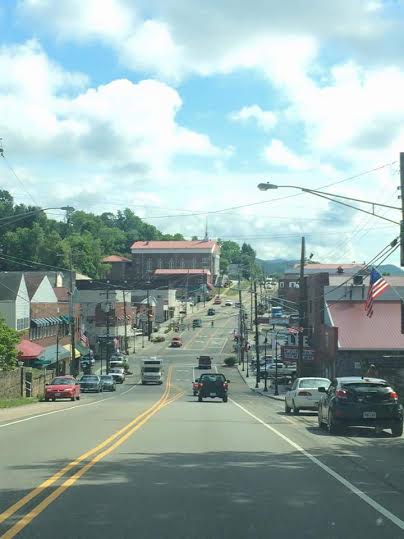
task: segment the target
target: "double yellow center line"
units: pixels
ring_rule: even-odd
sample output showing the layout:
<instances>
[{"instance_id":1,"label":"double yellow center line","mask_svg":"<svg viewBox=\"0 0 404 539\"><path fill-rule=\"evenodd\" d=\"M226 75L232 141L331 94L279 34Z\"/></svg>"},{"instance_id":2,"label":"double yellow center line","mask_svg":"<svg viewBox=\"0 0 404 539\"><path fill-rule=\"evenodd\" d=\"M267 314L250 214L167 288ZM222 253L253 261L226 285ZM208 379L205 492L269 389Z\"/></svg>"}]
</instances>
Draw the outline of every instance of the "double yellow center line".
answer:
<instances>
[{"instance_id":1,"label":"double yellow center line","mask_svg":"<svg viewBox=\"0 0 404 539\"><path fill-rule=\"evenodd\" d=\"M76 468L78 468L73 475L70 475L63 483L40 502L31 510L23 516L7 531L0 538L1 539L10 539L14 537L42 512L65 491L72 486L89 470L98 462L111 453L122 444L156 414L161 409L182 396L184 392L178 393L171 397L169 397L172 386L171 380L172 376L172 368L168 370L167 383L163 394L160 399L144 412L137 416L126 425L92 449L79 456L73 461L69 463L0 514L0 525L7 520L27 504L40 495L47 489ZM88 460L86 464L83 463Z\"/></svg>"}]
</instances>

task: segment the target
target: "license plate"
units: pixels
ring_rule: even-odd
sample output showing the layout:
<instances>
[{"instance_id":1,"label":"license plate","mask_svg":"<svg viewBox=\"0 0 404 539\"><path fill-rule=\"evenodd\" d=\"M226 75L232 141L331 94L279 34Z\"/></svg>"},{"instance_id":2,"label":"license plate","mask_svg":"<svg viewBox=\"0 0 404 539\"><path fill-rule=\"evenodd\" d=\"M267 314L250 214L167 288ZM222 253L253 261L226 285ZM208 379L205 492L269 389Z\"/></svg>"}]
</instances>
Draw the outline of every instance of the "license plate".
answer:
<instances>
[{"instance_id":1,"label":"license plate","mask_svg":"<svg viewBox=\"0 0 404 539\"><path fill-rule=\"evenodd\" d=\"M56 392L55 395L56 397L60 397L61 395L61 393Z\"/></svg>"},{"instance_id":2,"label":"license plate","mask_svg":"<svg viewBox=\"0 0 404 539\"><path fill-rule=\"evenodd\" d=\"M376 412L363 412L363 418L366 419L376 419Z\"/></svg>"},{"instance_id":3,"label":"license plate","mask_svg":"<svg viewBox=\"0 0 404 539\"><path fill-rule=\"evenodd\" d=\"M216 393L210 393L211 398L212 397L216 396Z\"/></svg>"}]
</instances>

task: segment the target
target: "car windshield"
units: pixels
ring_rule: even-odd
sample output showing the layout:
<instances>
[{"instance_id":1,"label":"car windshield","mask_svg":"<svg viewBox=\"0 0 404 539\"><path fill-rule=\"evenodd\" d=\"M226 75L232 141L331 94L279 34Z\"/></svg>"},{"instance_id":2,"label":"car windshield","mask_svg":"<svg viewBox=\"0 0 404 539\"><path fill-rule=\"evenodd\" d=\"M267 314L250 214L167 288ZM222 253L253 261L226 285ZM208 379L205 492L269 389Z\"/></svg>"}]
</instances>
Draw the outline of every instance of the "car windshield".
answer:
<instances>
[{"instance_id":1,"label":"car windshield","mask_svg":"<svg viewBox=\"0 0 404 539\"><path fill-rule=\"evenodd\" d=\"M299 381L299 388L310 388L315 389L320 387L324 387L328 388L330 381L325 379L304 379Z\"/></svg>"},{"instance_id":2,"label":"car windshield","mask_svg":"<svg viewBox=\"0 0 404 539\"><path fill-rule=\"evenodd\" d=\"M76 382L74 381L76 380L59 377L60 378L54 378L51 383L53 385L72 385Z\"/></svg>"},{"instance_id":3,"label":"car windshield","mask_svg":"<svg viewBox=\"0 0 404 539\"><path fill-rule=\"evenodd\" d=\"M160 372L160 367L145 367L144 370L144 372L152 373L156 373Z\"/></svg>"}]
</instances>

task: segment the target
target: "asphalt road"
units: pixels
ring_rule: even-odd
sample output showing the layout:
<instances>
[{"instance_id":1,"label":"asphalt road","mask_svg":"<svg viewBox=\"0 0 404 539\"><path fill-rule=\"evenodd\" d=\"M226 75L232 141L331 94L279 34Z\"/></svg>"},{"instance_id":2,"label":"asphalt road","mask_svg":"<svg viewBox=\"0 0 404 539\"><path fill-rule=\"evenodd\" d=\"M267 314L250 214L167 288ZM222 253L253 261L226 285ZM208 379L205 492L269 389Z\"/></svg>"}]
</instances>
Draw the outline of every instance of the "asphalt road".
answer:
<instances>
[{"instance_id":1,"label":"asphalt road","mask_svg":"<svg viewBox=\"0 0 404 539\"><path fill-rule=\"evenodd\" d=\"M167 382L162 386L143 386L138 384L139 355L132 359L135 374L114 394L84 395L80 402L60 404L46 403L46 407L9 421L0 417L0 538L158 538L233 538L295 537L356 538L404 537L404 497L403 439L393 439L386 432L378 435L357 430L346 436L332 437L317 428L315 415L310 413L295 417L284 416L283 403L254 394L242 381L235 369L224 369L220 364L231 348L229 333L235 326L236 308L220 308L213 328L205 316L202 329L183 332L183 349L169 349L166 342L155 346L152 354L165 358ZM201 352L214 356L214 368L231 379L229 403L214 400L198 403L189 390L195 373L196 358Z\"/></svg>"}]
</instances>

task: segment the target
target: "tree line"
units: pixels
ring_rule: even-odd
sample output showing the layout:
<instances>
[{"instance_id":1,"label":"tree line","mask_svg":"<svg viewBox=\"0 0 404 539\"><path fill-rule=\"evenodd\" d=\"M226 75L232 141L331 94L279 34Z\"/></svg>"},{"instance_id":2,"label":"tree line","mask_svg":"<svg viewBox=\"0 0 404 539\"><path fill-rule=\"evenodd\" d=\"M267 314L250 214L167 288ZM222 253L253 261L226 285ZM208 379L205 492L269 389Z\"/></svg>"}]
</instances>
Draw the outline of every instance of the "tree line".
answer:
<instances>
[{"instance_id":1,"label":"tree line","mask_svg":"<svg viewBox=\"0 0 404 539\"><path fill-rule=\"evenodd\" d=\"M80 210L67 213L67 219L59 220L50 218L37 207L23 204L16 204L12 196L8 191L0 190L0 267L2 271L21 271L30 269L69 268L71 255L74 270L94 278L102 278L108 269L101 261L104 257L112 254L129 256L132 243L138 240L185 240L182 234L165 234L156 227L145 222L130 209L119 210L115 213L105 212L99 215ZM221 248L221 271L226 272L230 264L240 264L243 269L243 276L248 277L255 266L255 252L251 246L245 243L241 247L234 241L219 241Z\"/></svg>"}]
</instances>

